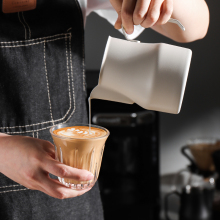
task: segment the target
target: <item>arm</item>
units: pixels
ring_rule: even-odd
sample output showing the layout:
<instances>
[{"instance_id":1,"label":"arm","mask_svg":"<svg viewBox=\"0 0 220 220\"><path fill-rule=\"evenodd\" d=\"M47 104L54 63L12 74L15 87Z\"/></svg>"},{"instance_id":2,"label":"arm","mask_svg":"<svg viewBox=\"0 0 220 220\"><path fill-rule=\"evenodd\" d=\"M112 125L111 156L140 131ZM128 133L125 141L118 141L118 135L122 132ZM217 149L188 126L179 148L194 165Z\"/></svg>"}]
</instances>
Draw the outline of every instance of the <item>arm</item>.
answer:
<instances>
[{"instance_id":1,"label":"arm","mask_svg":"<svg viewBox=\"0 0 220 220\"><path fill-rule=\"evenodd\" d=\"M52 179L49 177L49 173L59 176L63 178L70 178L78 180L90 180L94 177L89 171L83 170L78 169L67 166L59 162L54 159L55 156L54 147L50 142L42 140L29 137L21 136L12 136L0 133L0 172L11 179L20 184L30 189L35 190L39 190L51 196L56 198L63 199L67 198L74 197L81 195L88 191L88 189L80 191L76 191L66 187L57 180Z\"/></svg>"},{"instance_id":2,"label":"arm","mask_svg":"<svg viewBox=\"0 0 220 220\"><path fill-rule=\"evenodd\" d=\"M127 33L130 34L133 32L133 25L140 25L146 28L150 27L161 34L166 36L178 42L189 42L197 40L203 38L206 34L208 29L209 23L209 11L206 2L203 0L136 0L110 0L112 5L118 13L118 18L115 24L115 28L119 29L123 23L123 25ZM187 31L182 31L176 24L167 23L170 17L179 20L185 27Z\"/></svg>"},{"instance_id":3,"label":"arm","mask_svg":"<svg viewBox=\"0 0 220 220\"><path fill-rule=\"evenodd\" d=\"M176 41L181 42L189 42L204 38L208 30L209 22L209 11L206 2L203 0L175 0L174 2L173 9L174 9L172 14L171 17L178 20L185 26L186 30L184 31L180 30L177 26L170 23L166 23L166 24L160 26L160 25L153 26L152 29Z\"/></svg>"}]
</instances>

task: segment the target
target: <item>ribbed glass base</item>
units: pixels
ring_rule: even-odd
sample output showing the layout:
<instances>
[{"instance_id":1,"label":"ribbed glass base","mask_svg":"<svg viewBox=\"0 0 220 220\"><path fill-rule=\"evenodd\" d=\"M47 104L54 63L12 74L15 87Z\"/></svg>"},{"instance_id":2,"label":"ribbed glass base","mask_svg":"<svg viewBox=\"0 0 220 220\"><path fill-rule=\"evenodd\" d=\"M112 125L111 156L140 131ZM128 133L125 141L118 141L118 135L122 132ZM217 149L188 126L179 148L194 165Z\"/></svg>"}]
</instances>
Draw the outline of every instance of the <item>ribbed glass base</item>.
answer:
<instances>
[{"instance_id":1,"label":"ribbed glass base","mask_svg":"<svg viewBox=\"0 0 220 220\"><path fill-rule=\"evenodd\" d=\"M78 191L91 188L93 187L96 181L95 180L87 181L87 183L82 184L78 184L68 183L63 179L65 178L62 178L58 177L59 181L67 187Z\"/></svg>"}]
</instances>

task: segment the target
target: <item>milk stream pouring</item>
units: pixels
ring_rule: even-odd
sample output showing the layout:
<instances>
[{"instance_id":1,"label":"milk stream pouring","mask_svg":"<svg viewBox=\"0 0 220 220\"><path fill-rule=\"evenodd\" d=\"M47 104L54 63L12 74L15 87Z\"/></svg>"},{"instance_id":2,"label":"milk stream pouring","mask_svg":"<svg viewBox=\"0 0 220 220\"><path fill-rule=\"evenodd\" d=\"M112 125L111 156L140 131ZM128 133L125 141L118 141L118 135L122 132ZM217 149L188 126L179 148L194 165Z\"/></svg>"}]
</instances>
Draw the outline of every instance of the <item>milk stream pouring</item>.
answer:
<instances>
[{"instance_id":1,"label":"milk stream pouring","mask_svg":"<svg viewBox=\"0 0 220 220\"><path fill-rule=\"evenodd\" d=\"M191 60L192 53L190 49L162 43L138 43L134 41L125 40L114 38L109 36L106 46L101 66L98 84L92 91L89 98L90 114L89 119L91 124L91 99L99 99L131 104L135 103L144 108L150 110L176 114L180 111L183 98Z\"/></svg>"}]
</instances>

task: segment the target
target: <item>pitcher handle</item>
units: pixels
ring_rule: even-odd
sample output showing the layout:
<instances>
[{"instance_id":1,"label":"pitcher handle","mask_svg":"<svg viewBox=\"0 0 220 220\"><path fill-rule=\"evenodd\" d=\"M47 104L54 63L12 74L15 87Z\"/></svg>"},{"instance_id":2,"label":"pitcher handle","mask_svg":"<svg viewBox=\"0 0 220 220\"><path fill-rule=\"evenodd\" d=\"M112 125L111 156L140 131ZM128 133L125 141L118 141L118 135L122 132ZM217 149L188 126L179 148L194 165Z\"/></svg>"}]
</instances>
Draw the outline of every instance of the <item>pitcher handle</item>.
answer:
<instances>
[{"instance_id":1,"label":"pitcher handle","mask_svg":"<svg viewBox=\"0 0 220 220\"><path fill-rule=\"evenodd\" d=\"M176 19L170 18L168 21L168 22L176 24L184 31L185 31L185 27L181 24L181 22Z\"/></svg>"},{"instance_id":2,"label":"pitcher handle","mask_svg":"<svg viewBox=\"0 0 220 220\"><path fill-rule=\"evenodd\" d=\"M178 191L174 191L169 193L165 196L165 201L164 205L165 211L165 219L167 220L171 220L169 217L168 213L169 209L169 200L168 200L170 196L174 194L175 195L179 196L180 198L180 193Z\"/></svg>"}]
</instances>

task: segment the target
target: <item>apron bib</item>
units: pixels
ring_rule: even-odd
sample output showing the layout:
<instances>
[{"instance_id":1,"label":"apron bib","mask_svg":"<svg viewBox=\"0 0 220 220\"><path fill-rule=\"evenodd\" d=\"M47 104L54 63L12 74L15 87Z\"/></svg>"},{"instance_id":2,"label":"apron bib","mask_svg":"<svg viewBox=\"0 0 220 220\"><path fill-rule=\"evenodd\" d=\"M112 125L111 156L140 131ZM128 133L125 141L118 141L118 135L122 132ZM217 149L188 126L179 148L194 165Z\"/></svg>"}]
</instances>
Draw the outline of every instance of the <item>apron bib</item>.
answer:
<instances>
[{"instance_id":1,"label":"apron bib","mask_svg":"<svg viewBox=\"0 0 220 220\"><path fill-rule=\"evenodd\" d=\"M86 98L84 67L84 30L82 13L79 4L77 0L37 0L37 9L29 11L7 14L2 13L2 7L0 14L0 117L0 132L6 133L12 135L20 135L29 136L46 140L53 142L49 132L49 128L54 125L67 122L78 123L87 123ZM61 200L53 198L39 191L27 189L0 173L0 219L9 220L52 220L61 219L70 220L99 220L103 219L102 207L101 203L99 190L97 184L86 194L76 198Z\"/></svg>"}]
</instances>

